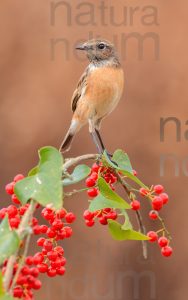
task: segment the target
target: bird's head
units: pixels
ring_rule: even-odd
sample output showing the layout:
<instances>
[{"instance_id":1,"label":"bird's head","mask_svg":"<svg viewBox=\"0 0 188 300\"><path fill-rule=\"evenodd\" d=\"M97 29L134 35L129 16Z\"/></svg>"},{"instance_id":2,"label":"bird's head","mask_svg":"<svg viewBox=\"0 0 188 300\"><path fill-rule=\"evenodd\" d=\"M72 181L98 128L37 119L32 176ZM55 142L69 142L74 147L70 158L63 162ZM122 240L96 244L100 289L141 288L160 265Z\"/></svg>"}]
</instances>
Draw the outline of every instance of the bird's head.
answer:
<instances>
[{"instance_id":1,"label":"bird's head","mask_svg":"<svg viewBox=\"0 0 188 300\"><path fill-rule=\"evenodd\" d=\"M101 39L94 39L84 42L84 43L77 46L76 49L85 51L88 58L91 62L94 61L101 61L110 59L114 57L116 57L115 49L113 44L106 40Z\"/></svg>"}]
</instances>

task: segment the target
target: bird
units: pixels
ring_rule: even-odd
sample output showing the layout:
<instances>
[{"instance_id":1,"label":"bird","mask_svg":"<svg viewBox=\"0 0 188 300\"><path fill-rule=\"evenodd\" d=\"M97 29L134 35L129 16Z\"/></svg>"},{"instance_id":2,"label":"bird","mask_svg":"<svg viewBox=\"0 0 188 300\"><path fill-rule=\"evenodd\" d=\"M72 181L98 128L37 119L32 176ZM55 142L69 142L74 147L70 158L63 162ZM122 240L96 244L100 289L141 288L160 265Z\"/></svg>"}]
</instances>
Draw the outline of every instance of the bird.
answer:
<instances>
[{"instance_id":1,"label":"bird","mask_svg":"<svg viewBox=\"0 0 188 300\"><path fill-rule=\"evenodd\" d=\"M88 124L90 133L99 153L103 154L106 149L99 131L100 131L102 121L115 109L122 95L124 87L124 72L117 54L115 47L111 42L104 39L91 39L75 47L78 50L84 51L89 61L89 63L81 77L73 94L71 102L71 106L73 114L70 126L60 147L59 151L62 153L69 151L74 137L84 125Z\"/></svg>"}]
</instances>

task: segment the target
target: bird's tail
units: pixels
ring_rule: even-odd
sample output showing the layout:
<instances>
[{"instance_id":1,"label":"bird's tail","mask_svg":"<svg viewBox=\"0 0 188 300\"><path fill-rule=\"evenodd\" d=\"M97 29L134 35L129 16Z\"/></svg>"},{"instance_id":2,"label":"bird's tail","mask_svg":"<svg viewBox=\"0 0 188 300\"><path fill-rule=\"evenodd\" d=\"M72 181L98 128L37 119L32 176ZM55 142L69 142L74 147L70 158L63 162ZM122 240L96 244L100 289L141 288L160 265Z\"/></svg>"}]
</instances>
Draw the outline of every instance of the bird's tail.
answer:
<instances>
[{"instance_id":1,"label":"bird's tail","mask_svg":"<svg viewBox=\"0 0 188 300\"><path fill-rule=\"evenodd\" d=\"M79 130L80 129L80 125L79 122L74 119L73 119L71 123L70 127L60 147L59 151L63 153L69 151L71 146L72 141L75 135Z\"/></svg>"}]
</instances>

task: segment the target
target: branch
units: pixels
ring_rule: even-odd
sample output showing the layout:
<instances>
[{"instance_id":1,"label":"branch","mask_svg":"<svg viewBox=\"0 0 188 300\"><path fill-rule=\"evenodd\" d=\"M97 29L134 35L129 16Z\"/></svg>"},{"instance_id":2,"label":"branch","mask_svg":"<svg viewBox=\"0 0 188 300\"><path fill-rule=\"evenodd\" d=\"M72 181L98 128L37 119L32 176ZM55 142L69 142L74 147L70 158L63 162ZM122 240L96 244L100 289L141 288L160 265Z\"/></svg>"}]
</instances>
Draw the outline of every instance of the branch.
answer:
<instances>
[{"instance_id":1,"label":"branch","mask_svg":"<svg viewBox=\"0 0 188 300\"><path fill-rule=\"evenodd\" d=\"M65 171L72 166L78 164L79 162L92 159L92 160L96 160L101 156L98 154L87 154L73 158L67 159L63 165L63 168Z\"/></svg>"},{"instance_id":2,"label":"branch","mask_svg":"<svg viewBox=\"0 0 188 300\"><path fill-rule=\"evenodd\" d=\"M25 227L26 229L29 223L32 218L33 214L35 210L35 205L33 200L32 199L28 208L23 217L19 227L17 231L17 233L20 239L22 239L25 232ZM6 291L7 292L8 292L12 278L14 265L16 261L19 249L9 258L7 265L4 277L4 287Z\"/></svg>"}]
</instances>

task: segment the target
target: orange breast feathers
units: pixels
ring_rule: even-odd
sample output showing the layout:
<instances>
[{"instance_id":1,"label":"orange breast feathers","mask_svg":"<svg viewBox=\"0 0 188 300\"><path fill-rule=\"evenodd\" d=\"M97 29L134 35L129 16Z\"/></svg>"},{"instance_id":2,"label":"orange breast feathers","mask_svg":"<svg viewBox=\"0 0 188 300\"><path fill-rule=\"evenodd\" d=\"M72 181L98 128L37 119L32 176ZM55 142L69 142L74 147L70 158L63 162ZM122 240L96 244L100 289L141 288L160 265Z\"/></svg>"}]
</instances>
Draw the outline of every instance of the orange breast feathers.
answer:
<instances>
[{"instance_id":1,"label":"orange breast feathers","mask_svg":"<svg viewBox=\"0 0 188 300\"><path fill-rule=\"evenodd\" d=\"M124 73L122 68L107 67L102 67L94 69L88 76L85 89L80 100L78 101L78 105L76 111L75 110L76 115L82 119L88 119L93 117L102 118L109 114L117 105L122 95L124 84Z\"/></svg>"}]
</instances>

